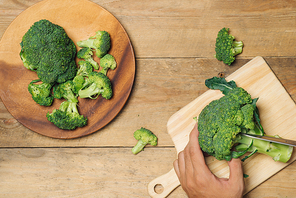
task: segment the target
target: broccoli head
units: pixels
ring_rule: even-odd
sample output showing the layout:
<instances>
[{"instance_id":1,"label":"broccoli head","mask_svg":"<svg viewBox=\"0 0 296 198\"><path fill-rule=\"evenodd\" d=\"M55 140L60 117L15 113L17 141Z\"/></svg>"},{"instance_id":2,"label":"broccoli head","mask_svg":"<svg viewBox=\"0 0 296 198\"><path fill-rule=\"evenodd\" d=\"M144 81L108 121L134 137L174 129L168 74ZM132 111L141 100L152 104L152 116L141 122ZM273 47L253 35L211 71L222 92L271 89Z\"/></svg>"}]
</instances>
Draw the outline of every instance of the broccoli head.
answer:
<instances>
[{"instance_id":1,"label":"broccoli head","mask_svg":"<svg viewBox=\"0 0 296 198\"><path fill-rule=\"evenodd\" d=\"M26 68L37 72L38 78L40 78L42 82L49 83L54 83L56 82L61 83L73 78L74 78L73 74L76 68L76 64L73 64L76 54L76 47L74 43L68 36L65 31L61 26L54 24L47 20L43 19L34 23L30 28L24 35L20 44L21 48L20 56ZM59 78L60 75L63 75L63 77Z\"/></svg>"},{"instance_id":2,"label":"broccoli head","mask_svg":"<svg viewBox=\"0 0 296 198\"><path fill-rule=\"evenodd\" d=\"M82 127L86 125L87 125L87 118L82 115L79 114L77 107L77 103L75 102L63 101L65 102L62 102L59 108L60 109L54 109L51 114L48 111L47 115L47 119L59 128L62 129L69 130L73 130L77 128L78 127Z\"/></svg>"},{"instance_id":3,"label":"broccoli head","mask_svg":"<svg viewBox=\"0 0 296 198\"><path fill-rule=\"evenodd\" d=\"M93 71L85 78L85 82L82 89L80 89L78 93L80 98L87 98L96 99L99 95L103 95L101 96L106 99L110 99L112 96L113 95L112 86L110 79L105 75L99 72Z\"/></svg>"},{"instance_id":4,"label":"broccoli head","mask_svg":"<svg viewBox=\"0 0 296 198\"><path fill-rule=\"evenodd\" d=\"M239 133L246 133L251 134L264 135L264 131L262 126L260 123L259 112L256 103L259 98L252 99L250 94L241 87L237 87L234 81L227 82L224 78L219 78L215 77L206 80L206 85L212 89L220 89L225 95L219 99L211 102L202 110L198 118L199 142L201 149L205 152L219 160L230 160L233 158L237 158L248 152L252 153L242 159L244 160L252 155L256 152L271 156L276 161L287 162L291 156L293 148L289 146L269 142L261 140L256 140L252 138L243 136Z\"/></svg>"},{"instance_id":5,"label":"broccoli head","mask_svg":"<svg viewBox=\"0 0 296 198\"><path fill-rule=\"evenodd\" d=\"M77 53L77 58L83 59L88 62L92 65L94 69L98 70L99 68L99 67L98 63L94 60L92 56L93 54L92 49L87 47L83 47L85 48L81 48Z\"/></svg>"},{"instance_id":6,"label":"broccoli head","mask_svg":"<svg viewBox=\"0 0 296 198\"><path fill-rule=\"evenodd\" d=\"M69 80L65 82L60 84L56 84L53 89L54 98L60 99L63 98L70 102L72 102L77 103L78 101L77 97L74 93L75 89L73 81Z\"/></svg>"},{"instance_id":7,"label":"broccoli head","mask_svg":"<svg viewBox=\"0 0 296 198\"><path fill-rule=\"evenodd\" d=\"M79 67L76 75L86 76L92 72L93 71L93 67L92 66L88 61L79 61L78 63Z\"/></svg>"},{"instance_id":8,"label":"broccoli head","mask_svg":"<svg viewBox=\"0 0 296 198\"><path fill-rule=\"evenodd\" d=\"M38 80L34 80L29 83L28 88L29 93L31 94L34 101L40 105L45 106L51 106L52 103L54 98L51 93L51 89L53 85L48 83L35 84L36 82L40 82L39 78Z\"/></svg>"},{"instance_id":9,"label":"broccoli head","mask_svg":"<svg viewBox=\"0 0 296 198\"><path fill-rule=\"evenodd\" d=\"M76 63L74 60L70 62L66 71L63 73L59 75L58 76L56 80L57 83L62 83L72 79L76 76L77 72L77 68Z\"/></svg>"},{"instance_id":10,"label":"broccoli head","mask_svg":"<svg viewBox=\"0 0 296 198\"><path fill-rule=\"evenodd\" d=\"M241 53L242 53L243 43L242 41L234 41L235 37L229 34L229 28L222 28L218 33L216 40L215 49L216 53L215 57L220 61L222 61L226 64L231 65L231 63L235 60L235 56Z\"/></svg>"},{"instance_id":11,"label":"broccoli head","mask_svg":"<svg viewBox=\"0 0 296 198\"><path fill-rule=\"evenodd\" d=\"M139 141L137 143L132 149L132 153L135 154L136 154L143 150L146 145L149 144L153 146L156 146L158 142L158 138L149 130L145 128L141 127L141 129L136 130L134 133L134 138Z\"/></svg>"},{"instance_id":12,"label":"broccoli head","mask_svg":"<svg viewBox=\"0 0 296 198\"><path fill-rule=\"evenodd\" d=\"M102 68L100 72L106 75L107 75L108 68L109 69L110 69L114 70L117 66L115 59L112 55L108 54L105 55L105 56L100 59L100 65Z\"/></svg>"},{"instance_id":13,"label":"broccoli head","mask_svg":"<svg viewBox=\"0 0 296 198\"><path fill-rule=\"evenodd\" d=\"M96 56L100 58L101 58L106 54L107 54L111 46L111 39L109 33L105 31L97 31L95 35L96 36L92 36L85 40L79 41L77 43L78 46L81 47L90 48L96 50Z\"/></svg>"}]
</instances>

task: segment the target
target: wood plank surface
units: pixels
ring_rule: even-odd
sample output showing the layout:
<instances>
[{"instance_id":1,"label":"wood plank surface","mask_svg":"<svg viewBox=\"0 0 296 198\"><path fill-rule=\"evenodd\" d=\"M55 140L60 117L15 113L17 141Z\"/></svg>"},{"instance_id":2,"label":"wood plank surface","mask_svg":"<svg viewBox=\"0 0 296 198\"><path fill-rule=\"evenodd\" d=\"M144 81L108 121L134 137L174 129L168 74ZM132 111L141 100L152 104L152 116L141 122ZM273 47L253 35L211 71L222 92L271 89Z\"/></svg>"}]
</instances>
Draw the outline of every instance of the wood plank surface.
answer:
<instances>
[{"instance_id":1,"label":"wood plank surface","mask_svg":"<svg viewBox=\"0 0 296 198\"><path fill-rule=\"evenodd\" d=\"M296 53L295 49L296 37L296 2L288 0L260 0L234 1L212 0L190 1L191 0L135 1L92 0L112 13L120 22L128 33L135 51L136 59L136 79L130 98L118 116L104 128L94 134L81 138L70 140L61 140L49 138L35 133L24 127L13 118L0 99L0 197L148 197L147 186L151 180L168 172L172 167L172 163L176 156L176 150L166 128L167 121L177 111L209 89L204 86L204 80L217 75L222 71L226 77L256 56L263 56L266 61L294 101L296 101ZM296 161L247 194L245 198L262 197L296 197ZM227 66L213 58L216 32L224 26L229 27L233 35L239 40L243 40L245 46L243 51L232 66ZM23 11L42 0L0 0L0 38L13 20ZM140 127L148 127L159 137L159 146L149 147L137 156L132 155L130 150L136 142L131 133ZM182 188L178 187L167 197L187 197ZM157 186L156 191L161 192L162 188Z\"/></svg>"},{"instance_id":2,"label":"wood plank surface","mask_svg":"<svg viewBox=\"0 0 296 198\"><path fill-rule=\"evenodd\" d=\"M142 126L149 128L159 137L159 146L173 146L173 142L167 132L166 125L169 118L176 112L203 93L208 90L204 84L204 80L217 75L222 71L227 76L250 60L248 59L239 59L233 66L229 67L222 64L214 59L201 59L189 58L183 59L179 58L175 59L168 59L138 59L136 63L137 66L135 84L132 91L131 96L124 108L112 122L98 132L86 137L70 140L62 140L54 139L39 135L27 129L17 122L8 112L2 102L0 102L0 124L2 132L0 139L1 147L45 147L58 147L63 146L67 147L82 146L128 146L133 145L136 141L132 138L120 138L123 137L130 137L134 130ZM293 99L296 100L296 80L295 59L291 58L264 58ZM118 136L119 130L121 135Z\"/></svg>"},{"instance_id":3,"label":"wood plank surface","mask_svg":"<svg viewBox=\"0 0 296 198\"><path fill-rule=\"evenodd\" d=\"M172 165L170 162L174 159L174 148L162 148L160 149L150 148L135 157L130 151L130 149L102 148L82 148L78 149L72 148L20 148L18 149L0 149L1 162L0 175L0 197L22 197L26 198L39 197L75 197L80 198L84 197L129 198L133 197L138 198L148 198L147 187L149 181L159 175L159 173L165 173L168 167ZM294 197L296 192L294 184L296 171L296 162L284 169L290 174L277 174L245 196L246 198L257 197ZM179 187L168 196L174 198L186 197L186 193ZM161 158L158 153L163 153ZM111 164L117 164L112 167Z\"/></svg>"},{"instance_id":4,"label":"wood plank surface","mask_svg":"<svg viewBox=\"0 0 296 198\"><path fill-rule=\"evenodd\" d=\"M169 0L163 1L153 0L149 1L141 0L135 2L131 0L118 1L102 0L104 1L92 0L96 3L107 9L120 21L127 31L134 45L137 57L212 57L214 53L214 44L216 35L218 30L225 26L230 28L232 33L240 40L243 40L245 44L244 52L240 57L269 56L295 56L295 50L290 50L288 46L292 47L296 40L296 14L295 12L296 6L294 1L286 0L261 0L235 1L213 0L189 1ZM0 18L6 17L1 20L0 37L8 26L18 14L30 6L41 1L39 0L28 1L24 0L5 0L0 2Z\"/></svg>"},{"instance_id":5,"label":"wood plank surface","mask_svg":"<svg viewBox=\"0 0 296 198\"><path fill-rule=\"evenodd\" d=\"M267 64L263 58L258 56L253 59L237 70L226 78L228 81L233 80L236 82L237 86L242 87L251 94L252 98L259 98L258 102L256 103L260 113L260 120L266 134L274 136L278 135L283 138L290 139L296 139L296 105ZM182 151L186 146L189 140L189 135L196 123L193 118L199 115L203 108L213 100L220 99L223 95L220 90L209 90L194 100L170 117L167 126L168 131L174 143L178 153ZM248 160L243 163L244 173L250 176L245 179L245 189L244 194L246 194L260 184L296 160L296 154L295 152L287 163L276 162L270 157L265 155L255 154ZM180 184L177 176L173 177L174 171L169 171L173 173L166 176L161 176L152 181L147 188L152 197L162 197L167 195L170 191ZM211 156L205 160L212 173L221 178L229 178L229 168L226 161L220 161ZM164 184L164 193L160 195L155 193L153 188L157 184ZM167 189L169 186L170 190Z\"/></svg>"}]
</instances>

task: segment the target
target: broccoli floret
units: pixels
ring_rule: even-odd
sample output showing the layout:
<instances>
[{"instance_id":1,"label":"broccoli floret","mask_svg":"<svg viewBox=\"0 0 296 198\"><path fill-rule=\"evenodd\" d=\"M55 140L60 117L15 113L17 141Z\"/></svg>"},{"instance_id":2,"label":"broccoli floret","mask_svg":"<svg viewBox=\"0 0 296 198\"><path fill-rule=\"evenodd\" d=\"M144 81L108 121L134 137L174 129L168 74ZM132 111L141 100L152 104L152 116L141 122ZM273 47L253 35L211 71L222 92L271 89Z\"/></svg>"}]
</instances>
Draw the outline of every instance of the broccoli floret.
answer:
<instances>
[{"instance_id":1,"label":"broccoli floret","mask_svg":"<svg viewBox=\"0 0 296 198\"><path fill-rule=\"evenodd\" d=\"M228 82L223 78L214 77L206 80L206 85L212 89L220 89L225 95L219 99L211 102L202 110L198 118L199 142L201 149L205 152L219 160L231 160L231 158L237 158L248 152L252 153L245 157L243 161L252 155L256 152L271 156L276 161L287 162L290 158L292 153L293 147L254 139L249 137L242 136L240 133L244 133L261 135L265 134L259 118L259 112L256 103L259 98L252 99L250 94L241 87L237 87L235 82L233 81Z\"/></svg>"},{"instance_id":2,"label":"broccoli floret","mask_svg":"<svg viewBox=\"0 0 296 198\"><path fill-rule=\"evenodd\" d=\"M72 79L76 76L77 72L77 68L76 63L74 60L70 62L68 67L66 71L58 76L56 82L58 83L62 83Z\"/></svg>"},{"instance_id":3,"label":"broccoli floret","mask_svg":"<svg viewBox=\"0 0 296 198\"><path fill-rule=\"evenodd\" d=\"M91 64L87 61L80 61L78 62L79 68L76 75L73 80L74 90L73 90L75 94L78 94L79 90L82 89L85 82L85 77L89 75L92 71L93 73L93 68Z\"/></svg>"},{"instance_id":4,"label":"broccoli floret","mask_svg":"<svg viewBox=\"0 0 296 198\"><path fill-rule=\"evenodd\" d=\"M218 33L216 40L216 47L215 49L216 53L215 57L220 61L222 61L226 64L231 65L231 63L235 60L235 56L241 53L242 53L243 43L242 41L234 41L235 37L229 34L229 28L222 28Z\"/></svg>"},{"instance_id":5,"label":"broccoli floret","mask_svg":"<svg viewBox=\"0 0 296 198\"><path fill-rule=\"evenodd\" d=\"M95 50L96 50L96 56L100 58L101 58L106 54L107 54L111 46L111 41L109 33L105 31L97 31L95 36L89 37L89 39L78 41L77 44L80 47L84 47L91 48Z\"/></svg>"},{"instance_id":6,"label":"broccoli floret","mask_svg":"<svg viewBox=\"0 0 296 198\"><path fill-rule=\"evenodd\" d=\"M31 81L28 86L28 90L30 94L31 94L34 101L40 105L45 106L51 106L54 98L51 93L51 89L53 85L48 83L35 84L33 83L40 82L40 79Z\"/></svg>"},{"instance_id":7,"label":"broccoli floret","mask_svg":"<svg viewBox=\"0 0 296 198\"><path fill-rule=\"evenodd\" d=\"M158 139L156 135L154 134L149 130L145 128L141 127L141 129L136 130L134 133L134 138L139 141L137 143L132 149L132 153L135 154L136 154L143 150L146 145L149 144L153 146L156 146L158 142Z\"/></svg>"},{"instance_id":8,"label":"broccoli floret","mask_svg":"<svg viewBox=\"0 0 296 198\"><path fill-rule=\"evenodd\" d=\"M108 68L109 69L115 70L113 69L115 69L117 65L115 59L112 55L108 54L107 54L102 58L100 60L100 65L102 68L100 72L106 75L107 75Z\"/></svg>"},{"instance_id":9,"label":"broccoli floret","mask_svg":"<svg viewBox=\"0 0 296 198\"><path fill-rule=\"evenodd\" d=\"M78 101L77 97L74 93L75 89L73 81L69 80L65 82L60 84L55 85L53 89L54 98L61 99L63 98L70 102L77 103Z\"/></svg>"},{"instance_id":10,"label":"broccoli floret","mask_svg":"<svg viewBox=\"0 0 296 198\"><path fill-rule=\"evenodd\" d=\"M56 82L61 83L73 78L74 78L73 74L77 64L73 64L76 54L76 47L74 43L68 36L65 31L61 26L54 24L47 20L43 19L34 23L30 28L24 35L20 44L21 48L20 56L26 68L37 72L38 78L40 78L42 82L47 83L54 83ZM61 77L59 76L64 75Z\"/></svg>"},{"instance_id":11,"label":"broccoli floret","mask_svg":"<svg viewBox=\"0 0 296 198\"><path fill-rule=\"evenodd\" d=\"M78 51L77 56L77 58L83 59L88 62L92 65L94 69L98 70L99 68L99 67L98 63L94 60L92 56L93 54L92 49L87 47L83 47L85 48L82 48Z\"/></svg>"},{"instance_id":12,"label":"broccoli floret","mask_svg":"<svg viewBox=\"0 0 296 198\"><path fill-rule=\"evenodd\" d=\"M21 49L20 56L21 60L23 61L24 67L25 67L30 70L35 71L37 70L39 62L39 58L38 54L31 52L30 53L28 49L26 52L28 53L24 53L23 49L22 51Z\"/></svg>"},{"instance_id":13,"label":"broccoli floret","mask_svg":"<svg viewBox=\"0 0 296 198\"><path fill-rule=\"evenodd\" d=\"M65 102L62 102L59 108L60 109L54 109L51 114L48 111L47 115L47 119L59 128L62 129L69 130L73 130L77 128L78 127L82 127L86 125L87 125L87 118L82 115L79 114L77 107L77 103L75 102L63 101Z\"/></svg>"},{"instance_id":14,"label":"broccoli floret","mask_svg":"<svg viewBox=\"0 0 296 198\"><path fill-rule=\"evenodd\" d=\"M85 61L80 61L78 62L79 68L76 75L86 76L92 72L93 70L93 68L89 62Z\"/></svg>"},{"instance_id":15,"label":"broccoli floret","mask_svg":"<svg viewBox=\"0 0 296 198\"><path fill-rule=\"evenodd\" d=\"M113 95L112 86L110 79L105 75L99 72L93 71L85 78L85 82L82 89L80 89L78 93L80 98L87 98L96 99L99 95L103 95L101 96L106 99L110 99L112 96Z\"/></svg>"},{"instance_id":16,"label":"broccoli floret","mask_svg":"<svg viewBox=\"0 0 296 198\"><path fill-rule=\"evenodd\" d=\"M72 91L76 94L78 94L79 90L82 89L85 82L85 80L83 76L79 75L78 75L74 77L73 82L74 90Z\"/></svg>"}]
</instances>

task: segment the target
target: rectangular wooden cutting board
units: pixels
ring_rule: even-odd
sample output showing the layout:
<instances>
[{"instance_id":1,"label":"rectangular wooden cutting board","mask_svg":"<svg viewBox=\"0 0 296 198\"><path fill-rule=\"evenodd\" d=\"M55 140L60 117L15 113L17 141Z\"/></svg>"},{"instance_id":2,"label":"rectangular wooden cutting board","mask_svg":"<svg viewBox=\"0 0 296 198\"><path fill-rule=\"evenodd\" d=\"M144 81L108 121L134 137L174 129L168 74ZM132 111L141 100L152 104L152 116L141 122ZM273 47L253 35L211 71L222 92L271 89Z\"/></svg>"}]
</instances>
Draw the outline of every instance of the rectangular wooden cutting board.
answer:
<instances>
[{"instance_id":1,"label":"rectangular wooden cutting board","mask_svg":"<svg viewBox=\"0 0 296 198\"><path fill-rule=\"evenodd\" d=\"M267 135L278 135L283 138L296 140L296 105L290 96L262 57L256 57L226 78L227 81L234 80L237 84L237 86L242 87L250 93L253 99L259 97L257 104L260 114L262 125ZM184 149L188 142L190 133L195 124L193 117L198 116L202 109L213 100L218 99L224 95L218 90L209 90L171 116L167 124L167 129L174 143L178 153ZM246 188L245 194L291 163L296 160L295 146L294 151L292 156L288 163L275 162L271 157L257 153L243 163L244 171L249 177L245 179ZM148 188L149 194L153 197L165 197L180 184L173 169L166 174L157 178L149 183ZM206 162L213 173L219 177L227 178L229 175L229 169L226 161L219 161L212 157L207 157ZM164 189L161 194L156 194L152 188L158 184L162 185Z\"/></svg>"}]
</instances>

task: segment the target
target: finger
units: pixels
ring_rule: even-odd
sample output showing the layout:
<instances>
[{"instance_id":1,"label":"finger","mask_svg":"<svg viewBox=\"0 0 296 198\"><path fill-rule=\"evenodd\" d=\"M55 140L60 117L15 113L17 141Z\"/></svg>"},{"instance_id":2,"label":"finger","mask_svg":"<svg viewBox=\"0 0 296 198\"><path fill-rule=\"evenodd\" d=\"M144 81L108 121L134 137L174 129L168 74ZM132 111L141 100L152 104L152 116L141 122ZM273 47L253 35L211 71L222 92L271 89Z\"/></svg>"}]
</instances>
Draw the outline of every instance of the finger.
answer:
<instances>
[{"instance_id":1,"label":"finger","mask_svg":"<svg viewBox=\"0 0 296 198\"><path fill-rule=\"evenodd\" d=\"M230 171L229 180L230 181L234 183L242 183L242 185L244 181L243 178L243 170L242 161L238 158L239 159L235 159L233 158L232 160L228 162L229 167Z\"/></svg>"},{"instance_id":2,"label":"finger","mask_svg":"<svg viewBox=\"0 0 296 198\"><path fill-rule=\"evenodd\" d=\"M198 155L202 155L203 157L203 153L201 149L200 150L200 146L198 140L199 132L197 128L197 123L192 130L189 137L189 143L188 143L190 146L191 147L195 150L193 151L196 151Z\"/></svg>"},{"instance_id":3,"label":"finger","mask_svg":"<svg viewBox=\"0 0 296 198\"><path fill-rule=\"evenodd\" d=\"M180 172L178 163L178 159L177 159L173 162L173 166L177 176L179 179L180 181Z\"/></svg>"},{"instance_id":4,"label":"finger","mask_svg":"<svg viewBox=\"0 0 296 198\"><path fill-rule=\"evenodd\" d=\"M184 178L186 170L185 168L185 164L184 153L183 151L179 153L178 156L178 162L179 178L180 182L182 183L181 179L182 180Z\"/></svg>"},{"instance_id":5,"label":"finger","mask_svg":"<svg viewBox=\"0 0 296 198\"><path fill-rule=\"evenodd\" d=\"M204 155L199 145L198 138L199 133L197 127L197 123L190 134L190 139L189 143L190 151L190 155L194 170L194 171L199 172L201 172L207 174L211 174L211 173L208 167L205 162Z\"/></svg>"},{"instance_id":6,"label":"finger","mask_svg":"<svg viewBox=\"0 0 296 198\"><path fill-rule=\"evenodd\" d=\"M194 172L193 171L193 165L191 159L191 155L190 140L188 144L185 148L184 151L184 152L185 170L186 168L186 176L192 176Z\"/></svg>"}]
</instances>

